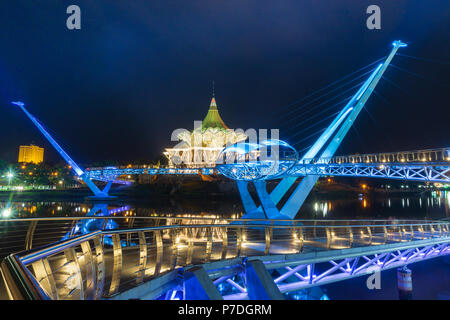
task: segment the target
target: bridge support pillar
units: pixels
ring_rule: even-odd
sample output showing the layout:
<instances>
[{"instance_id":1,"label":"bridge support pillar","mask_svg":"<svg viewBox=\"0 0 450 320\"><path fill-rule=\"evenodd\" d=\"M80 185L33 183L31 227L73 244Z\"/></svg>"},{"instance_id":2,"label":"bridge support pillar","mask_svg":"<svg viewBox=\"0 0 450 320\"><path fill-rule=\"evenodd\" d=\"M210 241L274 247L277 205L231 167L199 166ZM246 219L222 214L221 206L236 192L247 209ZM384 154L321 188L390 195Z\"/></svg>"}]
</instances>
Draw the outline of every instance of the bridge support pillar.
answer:
<instances>
[{"instance_id":1,"label":"bridge support pillar","mask_svg":"<svg viewBox=\"0 0 450 320\"><path fill-rule=\"evenodd\" d=\"M254 212L258 211L255 203L252 197L249 192L248 187L248 181L236 181L238 189L244 209L246 213Z\"/></svg>"},{"instance_id":2,"label":"bridge support pillar","mask_svg":"<svg viewBox=\"0 0 450 320\"><path fill-rule=\"evenodd\" d=\"M184 300L223 300L223 298L208 275L205 269L197 266L189 269L184 272Z\"/></svg>"},{"instance_id":3,"label":"bridge support pillar","mask_svg":"<svg viewBox=\"0 0 450 320\"><path fill-rule=\"evenodd\" d=\"M261 204L266 216L266 218L271 219L276 219L280 214L278 209L275 205L267 191L266 184L266 182L257 180L258 181L254 181L254 185L256 189L259 198L261 202Z\"/></svg>"},{"instance_id":4,"label":"bridge support pillar","mask_svg":"<svg viewBox=\"0 0 450 320\"><path fill-rule=\"evenodd\" d=\"M281 214L288 216L290 219L294 219L296 215L302 206L304 202L313 188L319 177L320 176L314 176L310 175L305 177L304 177L295 190L281 210Z\"/></svg>"},{"instance_id":5,"label":"bridge support pillar","mask_svg":"<svg viewBox=\"0 0 450 320\"><path fill-rule=\"evenodd\" d=\"M246 281L248 296L250 300L283 300L285 299L261 260L251 260L246 263L245 269Z\"/></svg>"},{"instance_id":6,"label":"bridge support pillar","mask_svg":"<svg viewBox=\"0 0 450 320\"><path fill-rule=\"evenodd\" d=\"M114 181L109 180L111 181L108 181L106 185L102 191L104 193L108 194L113 182Z\"/></svg>"},{"instance_id":7,"label":"bridge support pillar","mask_svg":"<svg viewBox=\"0 0 450 320\"><path fill-rule=\"evenodd\" d=\"M399 291L399 300L412 300L412 271L405 266L401 268L397 268L398 293Z\"/></svg>"}]
</instances>

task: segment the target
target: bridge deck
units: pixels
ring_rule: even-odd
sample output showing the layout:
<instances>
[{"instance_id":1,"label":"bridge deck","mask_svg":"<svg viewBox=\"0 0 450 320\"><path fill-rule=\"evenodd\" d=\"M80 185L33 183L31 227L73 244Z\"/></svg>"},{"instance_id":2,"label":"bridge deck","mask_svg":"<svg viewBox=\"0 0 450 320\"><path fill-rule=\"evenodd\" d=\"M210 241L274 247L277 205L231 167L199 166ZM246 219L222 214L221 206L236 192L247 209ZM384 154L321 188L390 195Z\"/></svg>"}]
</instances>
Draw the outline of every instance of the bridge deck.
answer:
<instances>
[{"instance_id":1,"label":"bridge deck","mask_svg":"<svg viewBox=\"0 0 450 320\"><path fill-rule=\"evenodd\" d=\"M302 159L293 165L286 162L290 161L281 160L276 162L252 161L219 164L214 168L155 168L148 166L139 166L92 168L88 169L85 174L88 178L96 180L111 181L122 175L138 175L142 174L155 175L208 175L221 174L231 179L248 181L264 179L268 176L279 178L289 176L293 177L310 175L329 176L343 176L364 177L383 178L434 182L450 182L450 148L375 154L340 156L325 158ZM274 174L278 167L280 172Z\"/></svg>"}]
</instances>

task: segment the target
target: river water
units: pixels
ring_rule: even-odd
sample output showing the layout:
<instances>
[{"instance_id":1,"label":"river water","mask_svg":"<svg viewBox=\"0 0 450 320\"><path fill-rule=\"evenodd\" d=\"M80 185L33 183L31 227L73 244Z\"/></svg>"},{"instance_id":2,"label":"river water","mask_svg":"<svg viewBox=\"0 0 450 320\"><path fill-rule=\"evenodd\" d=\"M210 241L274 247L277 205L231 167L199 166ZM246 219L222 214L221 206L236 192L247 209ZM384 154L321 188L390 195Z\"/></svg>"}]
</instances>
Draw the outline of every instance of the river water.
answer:
<instances>
[{"instance_id":1,"label":"river water","mask_svg":"<svg viewBox=\"0 0 450 320\"><path fill-rule=\"evenodd\" d=\"M450 191L433 191L421 196L410 194L397 195L387 194L366 195L362 194L344 199L328 199L312 193L299 212L296 218L301 219L386 219L390 218L407 219L441 219L450 217ZM242 216L242 206L239 200L232 201L228 200L201 199L177 200L127 202L122 200L108 203L108 209L121 209L115 215L152 216L181 216L185 215L224 218L238 218ZM0 200L0 212L5 213L3 209L9 206L11 210L7 212L8 218L86 216L95 204L81 200L61 201L57 202L44 199L37 201L22 201L13 199L7 200Z\"/></svg>"}]
</instances>

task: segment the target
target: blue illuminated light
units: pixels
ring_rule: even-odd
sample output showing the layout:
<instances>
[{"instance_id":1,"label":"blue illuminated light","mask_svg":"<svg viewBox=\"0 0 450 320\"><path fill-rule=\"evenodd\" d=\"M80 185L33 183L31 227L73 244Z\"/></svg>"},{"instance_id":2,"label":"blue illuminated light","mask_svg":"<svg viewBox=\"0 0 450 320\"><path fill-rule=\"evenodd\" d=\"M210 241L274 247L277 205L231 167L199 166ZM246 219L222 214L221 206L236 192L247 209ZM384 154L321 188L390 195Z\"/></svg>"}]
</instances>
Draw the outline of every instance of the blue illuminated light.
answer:
<instances>
[{"instance_id":1,"label":"blue illuminated light","mask_svg":"<svg viewBox=\"0 0 450 320\"><path fill-rule=\"evenodd\" d=\"M397 40L395 41L391 44L395 47L405 47L408 45L400 40Z\"/></svg>"}]
</instances>

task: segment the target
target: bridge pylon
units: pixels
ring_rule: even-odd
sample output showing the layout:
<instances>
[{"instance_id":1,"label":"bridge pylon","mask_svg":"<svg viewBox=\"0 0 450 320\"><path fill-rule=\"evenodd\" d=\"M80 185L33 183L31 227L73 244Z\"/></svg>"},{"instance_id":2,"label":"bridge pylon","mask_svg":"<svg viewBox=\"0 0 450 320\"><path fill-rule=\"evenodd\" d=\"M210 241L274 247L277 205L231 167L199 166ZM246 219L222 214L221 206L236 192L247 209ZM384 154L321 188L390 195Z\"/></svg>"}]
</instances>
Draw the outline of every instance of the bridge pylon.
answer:
<instances>
[{"instance_id":1,"label":"bridge pylon","mask_svg":"<svg viewBox=\"0 0 450 320\"><path fill-rule=\"evenodd\" d=\"M399 48L408 46L398 39L392 43L393 47L390 53L384 62L379 64L368 78L359 89L356 93L312 146L299 161L299 164L306 159L315 158L327 158L332 157L344 138L372 93ZM298 177L284 177L267 197L266 180L258 181L258 185L255 185L261 205L257 207L250 195L247 189L248 185L238 185L242 201L245 209L251 208L251 212L247 212L242 218L258 218L277 217L274 219L294 219L319 177L318 175L308 175L303 178L281 209L277 210L277 205L295 183ZM269 208L269 212L265 211Z\"/></svg>"},{"instance_id":2,"label":"bridge pylon","mask_svg":"<svg viewBox=\"0 0 450 320\"><path fill-rule=\"evenodd\" d=\"M101 190L86 174L86 173L62 148L50 134L33 115L28 112L23 102L19 101L11 103L21 108L22 110L39 130L50 143L71 167L74 171L85 183L88 187L94 194L94 196L87 197L90 199L95 200L106 200L116 198L108 194L111 187L113 181L108 181L105 187Z\"/></svg>"}]
</instances>

